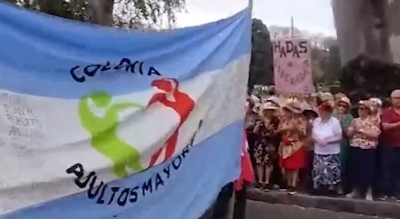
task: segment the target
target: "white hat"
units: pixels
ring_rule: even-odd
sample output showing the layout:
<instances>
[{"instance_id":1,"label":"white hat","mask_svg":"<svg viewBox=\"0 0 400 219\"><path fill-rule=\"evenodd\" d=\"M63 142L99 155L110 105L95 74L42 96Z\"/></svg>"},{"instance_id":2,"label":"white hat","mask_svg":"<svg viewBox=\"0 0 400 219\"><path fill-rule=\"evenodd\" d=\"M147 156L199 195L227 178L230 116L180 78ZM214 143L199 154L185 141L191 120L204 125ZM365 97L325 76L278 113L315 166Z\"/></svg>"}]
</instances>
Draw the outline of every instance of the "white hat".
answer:
<instances>
[{"instance_id":1,"label":"white hat","mask_svg":"<svg viewBox=\"0 0 400 219\"><path fill-rule=\"evenodd\" d=\"M283 108L288 110L292 112L292 113L301 114L302 112L302 111L301 107L299 103L295 101L288 101L284 106Z\"/></svg>"},{"instance_id":2,"label":"white hat","mask_svg":"<svg viewBox=\"0 0 400 219\"><path fill-rule=\"evenodd\" d=\"M253 95L250 96L250 97L253 102L256 103L260 103L261 102L259 98L257 96Z\"/></svg>"},{"instance_id":3,"label":"white hat","mask_svg":"<svg viewBox=\"0 0 400 219\"><path fill-rule=\"evenodd\" d=\"M278 108L276 105L270 102L267 102L262 105L262 110L277 110Z\"/></svg>"},{"instance_id":4,"label":"white hat","mask_svg":"<svg viewBox=\"0 0 400 219\"><path fill-rule=\"evenodd\" d=\"M382 105L382 101L378 98L370 98L369 100L371 101L379 107L383 106Z\"/></svg>"},{"instance_id":5,"label":"white hat","mask_svg":"<svg viewBox=\"0 0 400 219\"><path fill-rule=\"evenodd\" d=\"M280 106L282 101L281 100L280 98L274 95L272 96L271 96L265 101L270 102L271 102L279 106Z\"/></svg>"},{"instance_id":6,"label":"white hat","mask_svg":"<svg viewBox=\"0 0 400 219\"><path fill-rule=\"evenodd\" d=\"M346 106L349 107L351 106L351 102L349 98L345 96L343 97L341 97L338 101L338 102L342 102L348 105Z\"/></svg>"}]
</instances>

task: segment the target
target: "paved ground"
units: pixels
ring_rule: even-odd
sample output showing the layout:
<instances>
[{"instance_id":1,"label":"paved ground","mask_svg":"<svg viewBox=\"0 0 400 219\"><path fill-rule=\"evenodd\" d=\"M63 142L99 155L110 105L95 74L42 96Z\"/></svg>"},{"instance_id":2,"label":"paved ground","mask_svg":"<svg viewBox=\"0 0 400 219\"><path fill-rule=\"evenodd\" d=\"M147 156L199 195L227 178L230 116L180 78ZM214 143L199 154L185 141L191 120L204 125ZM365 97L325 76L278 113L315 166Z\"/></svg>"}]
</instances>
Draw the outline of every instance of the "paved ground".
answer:
<instances>
[{"instance_id":1,"label":"paved ground","mask_svg":"<svg viewBox=\"0 0 400 219\"><path fill-rule=\"evenodd\" d=\"M337 212L345 212L354 214L358 214L374 216L379 216L383 218L400 218L400 202L395 202L371 201L343 198L345 197L334 198L319 196L312 196L305 194L288 195L287 193L276 191L264 192L253 189L250 189L247 194L247 198L254 201L259 201L271 204L280 204L294 206L300 206L313 209L322 209Z\"/></svg>"},{"instance_id":2,"label":"paved ground","mask_svg":"<svg viewBox=\"0 0 400 219\"><path fill-rule=\"evenodd\" d=\"M252 201L248 200L246 212L246 219L315 219L375 219L379 219L381 218L370 216L366 216L348 213L339 212L335 212L326 210L307 208L300 207L296 206L277 204L270 204L262 202Z\"/></svg>"}]
</instances>

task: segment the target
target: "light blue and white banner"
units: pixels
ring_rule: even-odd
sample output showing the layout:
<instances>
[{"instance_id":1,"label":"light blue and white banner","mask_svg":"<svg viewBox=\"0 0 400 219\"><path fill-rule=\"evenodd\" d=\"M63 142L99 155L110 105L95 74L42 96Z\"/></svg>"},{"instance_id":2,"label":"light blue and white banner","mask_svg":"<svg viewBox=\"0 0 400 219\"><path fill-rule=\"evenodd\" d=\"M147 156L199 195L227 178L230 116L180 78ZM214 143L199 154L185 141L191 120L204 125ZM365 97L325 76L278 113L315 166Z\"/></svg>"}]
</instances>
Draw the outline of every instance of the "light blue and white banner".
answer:
<instances>
[{"instance_id":1,"label":"light blue and white banner","mask_svg":"<svg viewBox=\"0 0 400 219\"><path fill-rule=\"evenodd\" d=\"M251 48L251 21L250 10L246 9L229 18L200 26L173 30L165 33L130 31L101 27L54 17L21 9L0 3L0 219L11 219L171 219L198 219L212 203L223 185L238 178L240 170L241 139L243 128L244 109Z\"/></svg>"}]
</instances>

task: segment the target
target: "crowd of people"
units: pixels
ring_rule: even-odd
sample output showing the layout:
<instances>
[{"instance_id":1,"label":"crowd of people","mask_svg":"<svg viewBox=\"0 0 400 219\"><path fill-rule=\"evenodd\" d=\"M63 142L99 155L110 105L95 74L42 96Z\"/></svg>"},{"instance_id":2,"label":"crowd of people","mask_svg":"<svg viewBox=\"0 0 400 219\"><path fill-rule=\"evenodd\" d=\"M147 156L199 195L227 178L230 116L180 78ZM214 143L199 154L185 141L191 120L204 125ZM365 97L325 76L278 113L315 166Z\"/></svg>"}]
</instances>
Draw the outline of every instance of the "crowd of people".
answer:
<instances>
[{"instance_id":1,"label":"crowd of people","mask_svg":"<svg viewBox=\"0 0 400 219\"><path fill-rule=\"evenodd\" d=\"M400 200L400 90L396 90L391 93L391 105L383 108L381 99L373 98L357 101L356 105L343 93L333 94L326 92L308 100L288 99L273 95L266 99L262 99L254 95L249 95L247 103L246 126L247 137L252 163L256 178L256 188L268 191L276 187L289 193L293 194L299 190L319 195L344 195L350 198L360 198L368 200L381 199L391 199Z\"/></svg>"}]
</instances>

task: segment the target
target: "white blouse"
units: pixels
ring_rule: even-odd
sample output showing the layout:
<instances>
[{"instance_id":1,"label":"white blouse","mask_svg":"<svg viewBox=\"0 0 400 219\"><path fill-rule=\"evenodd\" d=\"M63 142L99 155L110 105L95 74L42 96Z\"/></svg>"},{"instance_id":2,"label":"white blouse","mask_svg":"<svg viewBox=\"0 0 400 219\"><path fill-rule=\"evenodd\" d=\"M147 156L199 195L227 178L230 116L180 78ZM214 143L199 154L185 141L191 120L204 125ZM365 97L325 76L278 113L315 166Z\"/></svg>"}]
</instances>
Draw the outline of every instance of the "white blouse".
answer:
<instances>
[{"instance_id":1,"label":"white blouse","mask_svg":"<svg viewBox=\"0 0 400 219\"><path fill-rule=\"evenodd\" d=\"M317 139L324 139L331 138L338 135L342 135L342 129L340 123L338 119L334 117L331 117L328 121L324 122L322 122L320 117L314 120L312 130L312 136ZM314 143L314 152L317 154L323 155L338 154L340 153L340 141L337 142L329 143L326 145L319 145L318 143Z\"/></svg>"}]
</instances>

